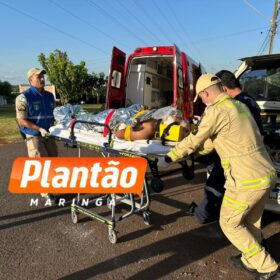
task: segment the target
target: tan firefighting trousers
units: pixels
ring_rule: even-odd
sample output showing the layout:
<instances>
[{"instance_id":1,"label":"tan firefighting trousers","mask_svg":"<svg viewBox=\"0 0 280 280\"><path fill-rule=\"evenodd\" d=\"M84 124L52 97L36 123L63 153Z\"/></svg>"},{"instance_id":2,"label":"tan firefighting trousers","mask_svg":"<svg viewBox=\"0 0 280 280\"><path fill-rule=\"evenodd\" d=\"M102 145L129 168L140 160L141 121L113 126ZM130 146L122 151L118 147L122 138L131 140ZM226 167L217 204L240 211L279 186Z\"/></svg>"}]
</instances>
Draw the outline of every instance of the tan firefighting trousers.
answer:
<instances>
[{"instance_id":1,"label":"tan firefighting trousers","mask_svg":"<svg viewBox=\"0 0 280 280\"><path fill-rule=\"evenodd\" d=\"M261 229L261 220L265 203L272 188L267 188L269 189L241 191L239 190L235 191L227 189L224 196L220 214L220 224L223 231L232 244L242 252L242 262L248 267L256 270L261 273L274 271L279 267L275 261L265 250L260 244L262 238Z\"/></svg>"},{"instance_id":2,"label":"tan firefighting trousers","mask_svg":"<svg viewBox=\"0 0 280 280\"><path fill-rule=\"evenodd\" d=\"M27 135L27 139L26 141L28 153L29 158L30 157L56 157L57 155L57 147L54 139L53 138L49 138L47 139L40 136L37 136Z\"/></svg>"}]
</instances>

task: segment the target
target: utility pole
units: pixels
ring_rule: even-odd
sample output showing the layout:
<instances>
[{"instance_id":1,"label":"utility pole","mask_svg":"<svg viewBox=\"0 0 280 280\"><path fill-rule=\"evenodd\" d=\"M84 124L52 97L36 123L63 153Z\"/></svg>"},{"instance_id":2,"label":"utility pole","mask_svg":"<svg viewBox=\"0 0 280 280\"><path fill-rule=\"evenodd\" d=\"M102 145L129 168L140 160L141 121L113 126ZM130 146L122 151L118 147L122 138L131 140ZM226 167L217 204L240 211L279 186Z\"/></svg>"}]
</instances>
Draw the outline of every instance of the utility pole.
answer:
<instances>
[{"instance_id":1,"label":"utility pole","mask_svg":"<svg viewBox=\"0 0 280 280\"><path fill-rule=\"evenodd\" d=\"M273 17L271 21L271 32L270 39L269 54L272 54L273 50L274 37L275 37L277 26L278 7L278 0L275 0L274 6L274 10Z\"/></svg>"}]
</instances>

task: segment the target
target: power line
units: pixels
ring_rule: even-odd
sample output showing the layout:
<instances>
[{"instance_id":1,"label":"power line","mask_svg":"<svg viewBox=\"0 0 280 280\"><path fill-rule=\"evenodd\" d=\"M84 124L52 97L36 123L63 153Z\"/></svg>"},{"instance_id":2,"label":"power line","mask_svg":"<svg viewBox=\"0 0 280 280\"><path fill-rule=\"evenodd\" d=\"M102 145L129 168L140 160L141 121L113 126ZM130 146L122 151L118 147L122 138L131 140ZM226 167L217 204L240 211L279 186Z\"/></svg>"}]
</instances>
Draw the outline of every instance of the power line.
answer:
<instances>
[{"instance_id":1,"label":"power line","mask_svg":"<svg viewBox=\"0 0 280 280\"><path fill-rule=\"evenodd\" d=\"M50 28L74 40L78 41L99 51L107 55L108 53L97 47L86 41L68 33L52 25L41 20L36 18L33 16L5 3L1 2L0 3L0 4L20 14L32 19L33 20Z\"/></svg>"},{"instance_id":2,"label":"power line","mask_svg":"<svg viewBox=\"0 0 280 280\"><path fill-rule=\"evenodd\" d=\"M64 8L64 7L52 0L47 0L50 2L54 5L58 7L58 8L62 10L66 13L70 15L75 18L81 22L82 22L89 26L100 33L114 41L115 41L129 49L129 47L122 42L119 41L114 38L103 31L92 24L86 20L76 15L72 12Z\"/></svg>"},{"instance_id":3,"label":"power line","mask_svg":"<svg viewBox=\"0 0 280 280\"><path fill-rule=\"evenodd\" d=\"M169 25L173 31L182 43L183 45L184 43L182 39L179 35L179 34L169 19L169 17L164 15L163 11L162 10L159 5L156 5L158 4L154 1L152 1L152 2L156 8L160 13L162 16L162 18L166 20L166 21Z\"/></svg>"},{"instance_id":4,"label":"power line","mask_svg":"<svg viewBox=\"0 0 280 280\"><path fill-rule=\"evenodd\" d=\"M150 20L152 20L154 24L160 31L167 41L172 44L173 43L168 36L161 28L158 24L151 15L150 18ZM134 4L143 11L144 14L148 14L146 10L143 8L144 7L140 5L138 1L133 1Z\"/></svg>"},{"instance_id":5,"label":"power line","mask_svg":"<svg viewBox=\"0 0 280 280\"><path fill-rule=\"evenodd\" d=\"M108 56L104 57L100 57L93 59L87 59L87 62L91 61L90 62L104 61L108 61Z\"/></svg>"},{"instance_id":6,"label":"power line","mask_svg":"<svg viewBox=\"0 0 280 280\"><path fill-rule=\"evenodd\" d=\"M258 55L259 55L263 54L265 50L267 47L269 39L270 30L269 30L259 50L257 54Z\"/></svg>"},{"instance_id":7,"label":"power line","mask_svg":"<svg viewBox=\"0 0 280 280\"><path fill-rule=\"evenodd\" d=\"M269 32L271 33L270 39L269 54L271 54L273 49L273 40L276 32L277 24L280 22L275 20L277 20L278 10L278 0L275 0L274 5L274 12L272 20L268 20L264 15L251 4L246 0L243 0L243 2L251 8L263 18L271 24L271 27ZM265 41L264 41L261 48L259 52L266 47L266 43L264 46Z\"/></svg>"},{"instance_id":8,"label":"power line","mask_svg":"<svg viewBox=\"0 0 280 280\"><path fill-rule=\"evenodd\" d=\"M117 1L123 9L127 11L127 13L132 15L134 20L135 20L139 23L141 27L145 27L143 28L154 37L154 39L158 40L158 41L162 42L162 41L159 37L146 27L146 26L143 22L139 20L137 16L130 11L126 6L122 4L120 0L117 0Z\"/></svg>"},{"instance_id":9,"label":"power line","mask_svg":"<svg viewBox=\"0 0 280 280\"><path fill-rule=\"evenodd\" d=\"M263 49L260 54L264 54L265 53L267 48L268 48L269 41L267 40L263 48Z\"/></svg>"},{"instance_id":10,"label":"power line","mask_svg":"<svg viewBox=\"0 0 280 280\"><path fill-rule=\"evenodd\" d=\"M261 30L269 28L268 26L266 27L257 28L246 30L245 30L237 32L226 34L221 35L217 36L210 37L204 38L194 41L195 43L214 40L219 39L223 39L229 37L231 37L243 34L252 32Z\"/></svg>"},{"instance_id":11,"label":"power line","mask_svg":"<svg viewBox=\"0 0 280 280\"><path fill-rule=\"evenodd\" d=\"M112 20L113 20L119 24L123 28L131 35L132 35L143 44L146 45L146 42L140 38L140 37L135 34L130 30L123 24L121 22L111 15L104 9L95 3L91 0L88 0L88 2L91 6L96 8L96 7L103 12L103 14L107 15Z\"/></svg>"},{"instance_id":12,"label":"power line","mask_svg":"<svg viewBox=\"0 0 280 280\"><path fill-rule=\"evenodd\" d=\"M193 47L188 46L191 55L196 59L199 61L203 60L206 61L206 60L197 47L192 41L189 35L183 26L183 25L179 19L179 18L175 13L172 6L168 1L165 1L168 7L170 12L173 14L173 18L174 18L178 25L185 35L187 39L187 45L191 44L190 45ZM197 56L195 56L192 50L192 48L196 51L196 52L201 58L202 59L197 59ZM209 67L209 65L206 66Z\"/></svg>"},{"instance_id":13,"label":"power line","mask_svg":"<svg viewBox=\"0 0 280 280\"><path fill-rule=\"evenodd\" d=\"M268 22L270 23L270 20L265 17L262 13L251 4L246 0L243 0L243 2L253 10L260 16Z\"/></svg>"}]
</instances>

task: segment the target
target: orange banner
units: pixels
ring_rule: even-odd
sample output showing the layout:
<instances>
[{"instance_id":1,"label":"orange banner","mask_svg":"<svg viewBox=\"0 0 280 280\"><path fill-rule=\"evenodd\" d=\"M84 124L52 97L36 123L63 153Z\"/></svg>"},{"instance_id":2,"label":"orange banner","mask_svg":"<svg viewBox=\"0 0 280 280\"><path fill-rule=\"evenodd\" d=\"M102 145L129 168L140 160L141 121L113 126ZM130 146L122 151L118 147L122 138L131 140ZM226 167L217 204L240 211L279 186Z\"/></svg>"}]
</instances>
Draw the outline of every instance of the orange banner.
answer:
<instances>
[{"instance_id":1,"label":"orange banner","mask_svg":"<svg viewBox=\"0 0 280 280\"><path fill-rule=\"evenodd\" d=\"M119 193L130 193L141 194L147 166L147 161L143 158L90 158L46 158L19 158L14 161L9 186L9 191L13 193L26 193L30 194L41 193Z\"/></svg>"}]
</instances>

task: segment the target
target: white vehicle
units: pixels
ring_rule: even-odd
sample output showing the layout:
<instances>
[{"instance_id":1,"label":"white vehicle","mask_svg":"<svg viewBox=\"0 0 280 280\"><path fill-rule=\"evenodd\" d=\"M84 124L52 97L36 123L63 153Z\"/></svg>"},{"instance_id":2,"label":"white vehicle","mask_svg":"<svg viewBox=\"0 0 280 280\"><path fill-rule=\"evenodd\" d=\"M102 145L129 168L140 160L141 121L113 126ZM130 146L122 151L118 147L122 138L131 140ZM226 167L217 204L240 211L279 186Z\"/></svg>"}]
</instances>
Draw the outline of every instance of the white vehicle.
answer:
<instances>
[{"instance_id":1,"label":"white vehicle","mask_svg":"<svg viewBox=\"0 0 280 280\"><path fill-rule=\"evenodd\" d=\"M280 166L278 166L277 171L278 177L275 188L274 188L270 194L269 199L265 206L265 208L266 210L278 213L280 213Z\"/></svg>"},{"instance_id":2,"label":"white vehicle","mask_svg":"<svg viewBox=\"0 0 280 280\"><path fill-rule=\"evenodd\" d=\"M267 147L273 161L277 170L278 179L275 187L270 194L269 199L265 206L266 210L278 213L280 213L280 54L274 54L272 55L268 55L248 57L241 59L242 63L236 71L235 74L242 85L244 91L248 92L257 102L261 109L261 113L265 132L264 142Z\"/></svg>"}]
</instances>

